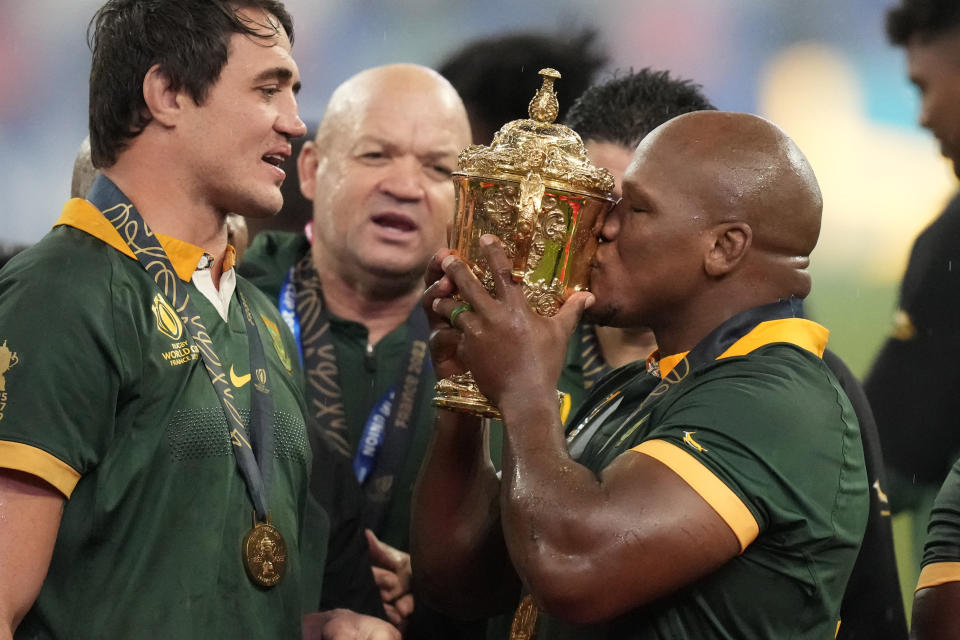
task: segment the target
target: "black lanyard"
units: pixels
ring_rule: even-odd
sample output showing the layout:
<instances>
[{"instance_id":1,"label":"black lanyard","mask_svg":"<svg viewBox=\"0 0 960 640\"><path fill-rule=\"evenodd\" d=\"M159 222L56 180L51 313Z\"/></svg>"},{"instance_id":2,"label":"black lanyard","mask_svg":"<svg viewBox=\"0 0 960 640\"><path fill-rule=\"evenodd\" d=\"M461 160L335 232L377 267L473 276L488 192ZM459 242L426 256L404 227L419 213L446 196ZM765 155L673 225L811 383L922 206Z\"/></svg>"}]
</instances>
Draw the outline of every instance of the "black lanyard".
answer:
<instances>
[{"instance_id":1,"label":"black lanyard","mask_svg":"<svg viewBox=\"0 0 960 640\"><path fill-rule=\"evenodd\" d=\"M297 323L299 327L307 385L308 402L313 412L312 418L321 435L329 442L334 450L349 458L351 454L343 406L341 386L329 319L319 277L309 253L293 269L290 280L294 288ZM365 524L376 531L383 521L397 477L407 457L419 416L420 398L426 387L429 365L427 360L429 329L427 318L421 307L417 304L406 322L411 345L402 361L396 378L396 390L384 427L383 439L378 451L375 467L362 484L367 500L364 511Z\"/></svg>"},{"instance_id":2,"label":"black lanyard","mask_svg":"<svg viewBox=\"0 0 960 640\"><path fill-rule=\"evenodd\" d=\"M95 180L87 197L113 225L145 270L149 273L160 288L164 297L170 302L198 348L225 415L238 467L254 506L258 520L267 521L269 512L270 473L274 448L272 424L273 401L268 384L268 370L260 336L250 308L240 290L236 289L247 327L252 387L249 431L243 423L234 401L234 391L208 333L159 240L148 227L139 212L112 181L100 174Z\"/></svg>"}]
</instances>

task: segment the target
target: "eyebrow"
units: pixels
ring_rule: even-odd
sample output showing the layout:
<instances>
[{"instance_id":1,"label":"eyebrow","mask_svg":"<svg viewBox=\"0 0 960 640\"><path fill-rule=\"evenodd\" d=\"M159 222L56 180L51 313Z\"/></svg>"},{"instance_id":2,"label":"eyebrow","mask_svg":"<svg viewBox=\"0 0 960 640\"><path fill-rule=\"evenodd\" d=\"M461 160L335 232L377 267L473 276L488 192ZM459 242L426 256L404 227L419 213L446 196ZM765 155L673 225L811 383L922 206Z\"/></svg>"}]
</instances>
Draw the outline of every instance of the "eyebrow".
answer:
<instances>
[{"instance_id":1,"label":"eyebrow","mask_svg":"<svg viewBox=\"0 0 960 640\"><path fill-rule=\"evenodd\" d=\"M259 73L254 79L254 83L274 79L282 81L289 81L293 76L293 72L287 67L277 67L269 68ZM297 81L293 85L292 89L295 95L300 91L301 86L301 82Z\"/></svg>"}]
</instances>

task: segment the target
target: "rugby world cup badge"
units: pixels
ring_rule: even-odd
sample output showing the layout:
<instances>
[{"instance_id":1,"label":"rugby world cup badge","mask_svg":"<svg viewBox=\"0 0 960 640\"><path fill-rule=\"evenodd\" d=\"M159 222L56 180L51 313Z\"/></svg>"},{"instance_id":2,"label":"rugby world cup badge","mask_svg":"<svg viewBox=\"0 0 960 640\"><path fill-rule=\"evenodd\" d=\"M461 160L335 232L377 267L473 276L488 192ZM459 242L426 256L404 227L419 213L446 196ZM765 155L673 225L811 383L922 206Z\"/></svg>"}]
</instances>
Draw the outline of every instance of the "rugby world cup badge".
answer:
<instances>
[{"instance_id":1,"label":"rugby world cup badge","mask_svg":"<svg viewBox=\"0 0 960 640\"><path fill-rule=\"evenodd\" d=\"M282 363L288 374L292 373L292 364L283 344L282 338L278 326L268 318L261 314L261 318L271 337L275 349Z\"/></svg>"},{"instance_id":2,"label":"rugby world cup badge","mask_svg":"<svg viewBox=\"0 0 960 640\"><path fill-rule=\"evenodd\" d=\"M151 307L155 317L158 330L166 336L173 340L179 340L183 333L183 327L180 319L175 311L159 292L155 297Z\"/></svg>"}]
</instances>

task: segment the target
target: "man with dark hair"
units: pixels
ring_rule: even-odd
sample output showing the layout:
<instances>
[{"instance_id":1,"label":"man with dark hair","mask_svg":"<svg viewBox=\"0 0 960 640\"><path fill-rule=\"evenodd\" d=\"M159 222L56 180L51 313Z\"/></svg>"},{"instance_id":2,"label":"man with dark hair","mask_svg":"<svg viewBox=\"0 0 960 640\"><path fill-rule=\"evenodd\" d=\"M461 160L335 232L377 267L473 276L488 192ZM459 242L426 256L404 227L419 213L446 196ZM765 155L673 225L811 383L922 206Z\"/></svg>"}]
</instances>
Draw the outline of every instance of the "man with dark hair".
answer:
<instances>
[{"instance_id":1,"label":"man with dark hair","mask_svg":"<svg viewBox=\"0 0 960 640\"><path fill-rule=\"evenodd\" d=\"M70 199L54 229L0 271L0 572L0 638L233 637L255 638L300 637L302 612L318 602L326 517L306 507L309 451L303 418L302 376L293 342L271 302L235 274L225 218L229 211L253 217L273 215L281 206L282 160L290 155L290 140L305 133L297 112L298 69L291 56L292 24L281 3L271 0L110 0L91 22L90 138L93 163L101 169L85 199ZM308 617L311 634L344 638L367 619L331 613ZM301 558L302 537L310 538L309 551Z\"/></svg>"},{"instance_id":2,"label":"man with dark hair","mask_svg":"<svg viewBox=\"0 0 960 640\"><path fill-rule=\"evenodd\" d=\"M517 637L531 637L534 606L543 607L536 634L539 638L825 638L835 634L842 596L866 522L868 499L862 449L852 407L821 359L828 331L802 317L801 299L810 291L809 256L818 238L822 201L813 171L795 144L771 122L746 114L701 111L674 118L643 139L623 181L623 200L606 219L588 293L574 293L554 318L532 312L495 237L481 239L497 292L491 298L465 263L441 251L427 274L435 281L423 299L434 330L430 348L438 377L471 370L482 392L498 405L504 417L505 439L502 480L485 457L482 425L475 417L441 410L416 490L412 554L414 572L437 601L468 616L515 602L521 590L531 594L517 622ZM593 321L612 325L652 327L662 354L656 368L641 362L621 368L598 385L563 433L554 388L564 358L561 350L586 306ZM471 305L464 311L454 293ZM441 550L430 540L445 539Z\"/></svg>"},{"instance_id":3,"label":"man with dark hair","mask_svg":"<svg viewBox=\"0 0 960 640\"><path fill-rule=\"evenodd\" d=\"M860 384L842 361L828 349L824 353L823 360L835 375L852 403L860 426L869 481L872 488L869 520L862 547L842 603L842 623L837 637L842 640L861 638L901 640L908 636L895 560L889 506L882 488L887 486L875 423ZM590 88L570 107L567 124L581 135L593 163L608 168L620 184L637 145L647 133L671 118L693 111L714 109L699 87L689 81L671 78L668 72L643 69ZM652 332L646 328L622 328L581 323L570 343L559 388L571 396L570 413L578 408L586 391L614 368L638 360L643 360L657 348Z\"/></svg>"},{"instance_id":4,"label":"man with dark hair","mask_svg":"<svg viewBox=\"0 0 960 640\"><path fill-rule=\"evenodd\" d=\"M941 215L916 238L902 284L895 328L876 359L865 386L875 412L889 468L899 484L891 485L891 498L898 509L916 506L918 494L931 493L948 478L934 505L913 610L913 634L923 638L960 638L960 627L953 618L960 603L960 555L956 553L960 539L960 494L957 489L957 466L950 470L960 451L960 432L957 428L960 400L960 275L951 265L960 264L960 196L955 196ZM960 4L952 0L903 0L887 13L887 33L891 43L905 48L909 77L921 94L920 124L931 131L939 142L942 154L952 161L955 174L960 178Z\"/></svg>"},{"instance_id":5,"label":"man with dark hair","mask_svg":"<svg viewBox=\"0 0 960 640\"><path fill-rule=\"evenodd\" d=\"M590 28L571 34L515 33L479 39L468 43L439 63L437 70L450 81L463 100L469 116L474 143L487 145L504 123L526 116L530 97L537 89L540 79L530 71L547 67L556 68L563 74L563 92L571 98L579 95L592 84L597 73L607 62L607 55L598 45L596 32ZM561 100L560 121L565 117L567 103Z\"/></svg>"}]
</instances>

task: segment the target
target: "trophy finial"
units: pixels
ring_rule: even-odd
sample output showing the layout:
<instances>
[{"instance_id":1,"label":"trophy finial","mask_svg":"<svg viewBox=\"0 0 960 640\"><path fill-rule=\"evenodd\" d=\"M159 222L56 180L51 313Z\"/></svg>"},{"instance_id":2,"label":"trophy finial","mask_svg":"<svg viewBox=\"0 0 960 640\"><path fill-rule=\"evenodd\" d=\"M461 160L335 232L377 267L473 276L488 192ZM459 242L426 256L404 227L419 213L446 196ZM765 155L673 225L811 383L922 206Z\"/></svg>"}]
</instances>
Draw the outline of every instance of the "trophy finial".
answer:
<instances>
[{"instance_id":1,"label":"trophy finial","mask_svg":"<svg viewBox=\"0 0 960 640\"><path fill-rule=\"evenodd\" d=\"M554 80L561 78L561 74L556 70L551 68L544 68L538 72L543 78L543 83L531 101L528 110L530 118L538 122L549 124L554 122L559 112L559 106L556 94L553 87Z\"/></svg>"}]
</instances>

